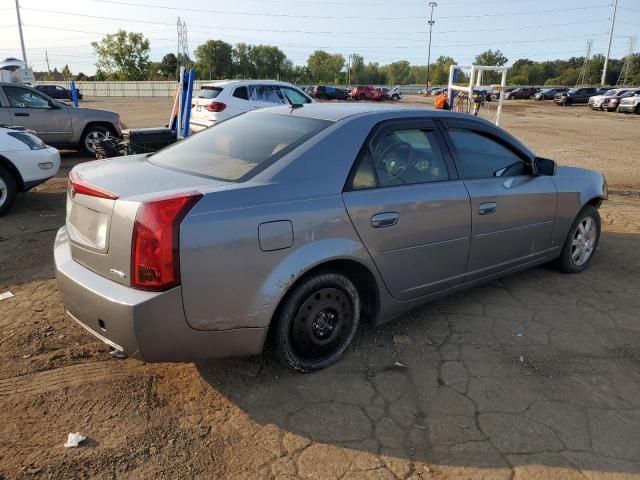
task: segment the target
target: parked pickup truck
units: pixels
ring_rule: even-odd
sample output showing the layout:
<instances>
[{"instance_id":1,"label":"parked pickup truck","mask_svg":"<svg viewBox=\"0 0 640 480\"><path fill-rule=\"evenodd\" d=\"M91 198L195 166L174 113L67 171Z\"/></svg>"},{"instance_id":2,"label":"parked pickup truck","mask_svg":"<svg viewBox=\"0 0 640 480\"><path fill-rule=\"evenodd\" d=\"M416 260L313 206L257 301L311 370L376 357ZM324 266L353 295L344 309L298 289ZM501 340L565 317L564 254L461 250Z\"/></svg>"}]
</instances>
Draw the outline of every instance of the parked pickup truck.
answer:
<instances>
[{"instance_id":1,"label":"parked pickup truck","mask_svg":"<svg viewBox=\"0 0 640 480\"><path fill-rule=\"evenodd\" d=\"M636 114L640 114L640 94L620 99L620 102L618 108L619 112L627 113L631 113L635 112Z\"/></svg>"},{"instance_id":2,"label":"parked pickup truck","mask_svg":"<svg viewBox=\"0 0 640 480\"><path fill-rule=\"evenodd\" d=\"M598 89L591 87L583 87L579 88L575 88L571 89L567 92L559 93L554 96L554 102L559 105L564 106L569 106L573 104L587 104L592 96L598 95Z\"/></svg>"}]
</instances>

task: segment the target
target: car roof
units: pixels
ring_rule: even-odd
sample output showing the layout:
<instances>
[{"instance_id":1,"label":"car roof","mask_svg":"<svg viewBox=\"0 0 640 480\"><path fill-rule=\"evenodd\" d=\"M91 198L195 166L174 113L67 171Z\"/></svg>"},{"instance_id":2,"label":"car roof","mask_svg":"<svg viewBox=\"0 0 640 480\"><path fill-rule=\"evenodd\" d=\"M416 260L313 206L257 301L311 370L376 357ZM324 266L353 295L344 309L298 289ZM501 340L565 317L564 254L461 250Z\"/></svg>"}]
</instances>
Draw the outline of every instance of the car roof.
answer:
<instances>
[{"instance_id":1,"label":"car roof","mask_svg":"<svg viewBox=\"0 0 640 480\"><path fill-rule=\"evenodd\" d=\"M245 79L241 80L222 80L220 81L203 83L200 87L221 87L237 85L255 84L270 85L291 85L290 83L282 81L274 80L262 80Z\"/></svg>"},{"instance_id":2,"label":"car roof","mask_svg":"<svg viewBox=\"0 0 640 480\"><path fill-rule=\"evenodd\" d=\"M349 102L339 103L320 103L318 102L295 108L288 106L280 106L257 110L256 112L265 112L292 115L302 117L333 121L336 122L354 116L378 116L387 118L395 112L399 114L398 118L420 117L429 118L455 118L474 119L480 122L486 122L485 120L477 117L473 117L466 114L437 109L372 103L353 103Z\"/></svg>"}]
</instances>

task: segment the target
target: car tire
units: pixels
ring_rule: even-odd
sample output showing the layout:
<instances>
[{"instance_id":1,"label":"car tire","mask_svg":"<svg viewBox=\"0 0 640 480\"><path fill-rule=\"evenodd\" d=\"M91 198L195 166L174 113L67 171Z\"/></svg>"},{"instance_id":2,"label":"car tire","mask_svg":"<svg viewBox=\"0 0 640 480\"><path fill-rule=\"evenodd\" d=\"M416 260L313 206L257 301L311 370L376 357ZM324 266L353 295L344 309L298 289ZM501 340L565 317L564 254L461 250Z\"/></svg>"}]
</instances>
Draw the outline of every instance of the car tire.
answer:
<instances>
[{"instance_id":1,"label":"car tire","mask_svg":"<svg viewBox=\"0 0 640 480\"><path fill-rule=\"evenodd\" d=\"M9 210L15 201L17 194L17 184L16 180L10 172L0 165L0 217Z\"/></svg>"},{"instance_id":2,"label":"car tire","mask_svg":"<svg viewBox=\"0 0 640 480\"><path fill-rule=\"evenodd\" d=\"M365 98L367 98L365 94L361 94L358 96L358 100L363 101L367 99Z\"/></svg>"},{"instance_id":3,"label":"car tire","mask_svg":"<svg viewBox=\"0 0 640 480\"><path fill-rule=\"evenodd\" d=\"M640 104L638 104L635 109L635 113L638 114L640 114Z\"/></svg>"},{"instance_id":4,"label":"car tire","mask_svg":"<svg viewBox=\"0 0 640 480\"><path fill-rule=\"evenodd\" d=\"M594 256L598 245L601 231L601 220L598 210L592 205L588 205L583 208L574 221L568 234L566 239L560 256L557 260L557 265L562 272L570 274L583 272L588 267Z\"/></svg>"},{"instance_id":5,"label":"car tire","mask_svg":"<svg viewBox=\"0 0 640 480\"><path fill-rule=\"evenodd\" d=\"M300 372L308 372L324 368L334 363L343 355L358 330L361 313L360 298L357 289L350 279L343 275L334 273L322 273L304 280L294 288L281 305L276 320L276 342L279 359L291 368Z\"/></svg>"},{"instance_id":6,"label":"car tire","mask_svg":"<svg viewBox=\"0 0 640 480\"><path fill-rule=\"evenodd\" d=\"M109 128L102 125L91 125L86 128L82 135L80 142L80 146L84 152L90 155L95 155L95 146L97 142L109 136L113 136L113 132Z\"/></svg>"},{"instance_id":7,"label":"car tire","mask_svg":"<svg viewBox=\"0 0 640 480\"><path fill-rule=\"evenodd\" d=\"M398 95L394 95L390 98L394 101L398 101L399 100L399 96Z\"/></svg>"}]
</instances>

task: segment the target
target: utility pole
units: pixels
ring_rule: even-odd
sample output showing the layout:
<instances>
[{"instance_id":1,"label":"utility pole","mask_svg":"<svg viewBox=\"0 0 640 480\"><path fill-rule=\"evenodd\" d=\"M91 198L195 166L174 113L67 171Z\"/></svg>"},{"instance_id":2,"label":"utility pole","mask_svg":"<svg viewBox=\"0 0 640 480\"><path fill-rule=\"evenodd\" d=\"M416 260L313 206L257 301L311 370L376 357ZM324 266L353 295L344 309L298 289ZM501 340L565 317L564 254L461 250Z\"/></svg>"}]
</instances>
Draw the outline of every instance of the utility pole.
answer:
<instances>
[{"instance_id":1,"label":"utility pole","mask_svg":"<svg viewBox=\"0 0 640 480\"><path fill-rule=\"evenodd\" d=\"M427 77L426 88L428 92L430 82L430 61L431 49L432 31L433 25L435 22L433 19L433 13L434 7L437 7L437 3L431 0L428 4L428 8L430 8L430 18L428 22L429 28L428 50L427 73Z\"/></svg>"},{"instance_id":2,"label":"utility pole","mask_svg":"<svg viewBox=\"0 0 640 480\"><path fill-rule=\"evenodd\" d=\"M591 83L591 79L589 73L589 66L593 41L591 39L587 41L587 52L575 87L583 86L587 85Z\"/></svg>"},{"instance_id":3,"label":"utility pole","mask_svg":"<svg viewBox=\"0 0 640 480\"><path fill-rule=\"evenodd\" d=\"M27 58L26 53L23 34L21 21L20 12L19 0L15 0L18 27L21 45L23 59L24 63L28 66Z\"/></svg>"},{"instance_id":4,"label":"utility pole","mask_svg":"<svg viewBox=\"0 0 640 480\"><path fill-rule=\"evenodd\" d=\"M51 72L50 67L48 56L48 50L45 50L45 56L47 67L47 72L49 73Z\"/></svg>"},{"instance_id":5,"label":"utility pole","mask_svg":"<svg viewBox=\"0 0 640 480\"><path fill-rule=\"evenodd\" d=\"M609 39L607 53L605 57L604 65L601 80L601 85L604 86L606 82L606 78L610 53L611 48L616 16L618 0L615 0L613 8L613 12L611 21L611 25L609 35Z\"/></svg>"},{"instance_id":6,"label":"utility pole","mask_svg":"<svg viewBox=\"0 0 640 480\"><path fill-rule=\"evenodd\" d=\"M348 68L347 72L348 76L348 85L346 86L350 86L351 84L351 54L349 54L348 57Z\"/></svg>"}]
</instances>

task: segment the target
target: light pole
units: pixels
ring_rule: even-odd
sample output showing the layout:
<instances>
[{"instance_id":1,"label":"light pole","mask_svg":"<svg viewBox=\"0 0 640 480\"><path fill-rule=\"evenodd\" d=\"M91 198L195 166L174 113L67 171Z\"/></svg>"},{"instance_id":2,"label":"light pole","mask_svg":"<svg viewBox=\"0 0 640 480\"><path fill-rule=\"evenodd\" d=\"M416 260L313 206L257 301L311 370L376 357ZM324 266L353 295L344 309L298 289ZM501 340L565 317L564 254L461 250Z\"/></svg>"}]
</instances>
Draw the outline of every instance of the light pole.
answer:
<instances>
[{"instance_id":1,"label":"light pole","mask_svg":"<svg viewBox=\"0 0 640 480\"><path fill-rule=\"evenodd\" d=\"M428 22L429 28L428 51L427 72L427 76L426 89L428 93L430 81L430 61L431 49L432 29L435 22L433 19L433 13L434 7L437 7L437 3L431 0L428 4L428 8L430 8L430 18Z\"/></svg>"},{"instance_id":2,"label":"light pole","mask_svg":"<svg viewBox=\"0 0 640 480\"><path fill-rule=\"evenodd\" d=\"M601 80L601 86L604 86L606 83L606 79L608 66L611 47L614 29L618 2L618 0L615 0L613 7L613 11L611 21L611 25L609 35L608 47L604 63Z\"/></svg>"},{"instance_id":3,"label":"light pole","mask_svg":"<svg viewBox=\"0 0 640 480\"><path fill-rule=\"evenodd\" d=\"M28 61L27 59L23 35L21 19L20 14L20 8L19 1L15 0L16 10L17 16L17 20L19 32L21 47L23 58L24 63L28 66Z\"/></svg>"}]
</instances>

